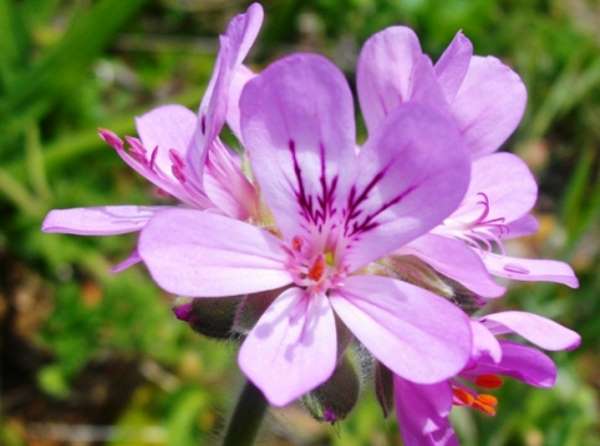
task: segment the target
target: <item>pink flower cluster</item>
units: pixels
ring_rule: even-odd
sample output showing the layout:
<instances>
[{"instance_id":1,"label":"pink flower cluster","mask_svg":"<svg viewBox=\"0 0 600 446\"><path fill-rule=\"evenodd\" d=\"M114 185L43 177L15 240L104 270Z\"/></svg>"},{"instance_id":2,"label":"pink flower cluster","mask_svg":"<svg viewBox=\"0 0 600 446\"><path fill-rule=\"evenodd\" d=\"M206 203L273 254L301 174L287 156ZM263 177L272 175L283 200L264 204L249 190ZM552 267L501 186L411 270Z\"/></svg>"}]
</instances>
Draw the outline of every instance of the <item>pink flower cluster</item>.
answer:
<instances>
[{"instance_id":1,"label":"pink flower cluster","mask_svg":"<svg viewBox=\"0 0 600 446\"><path fill-rule=\"evenodd\" d=\"M350 344L346 334L369 351L373 362L393 377L393 399L406 445L457 445L448 417L453 406L468 406L493 415L498 401L488 390L502 385L501 374L537 387L552 387L556 376L555 364L541 351L506 339L505 334L516 334L545 350L572 349L581 341L576 333L538 315L513 310L485 315L485 304L506 291L493 277L529 281L550 281L577 287L577 279L568 265L558 261L516 258L504 253L505 240L536 232L537 224L531 212L537 197L537 185L527 166L515 154L495 152L517 127L526 105L526 90L518 75L496 58L473 55L472 44L460 31L435 64L423 53L414 32L398 25L379 32L366 41L358 59L356 89L369 136L361 146L356 141L354 99L343 73L324 57L313 54L294 54L278 60L257 74L242 64L259 31L263 17L261 5L253 4L245 14L235 16L222 36L214 72L197 114L179 105L160 106L136 119L138 137L121 138L106 129L99 134L127 164L173 199L173 204L154 206L111 206L50 211L43 224L44 231L88 235L106 235L140 232L136 249L116 270L143 261L156 283L170 293L195 299L260 295L265 308L244 338L239 354L239 367L273 405L284 406L327 382L343 359ZM246 151L237 156L219 137L226 123ZM336 414L326 407L324 418L335 422ZM461 297L471 296L468 310Z\"/></svg>"}]
</instances>

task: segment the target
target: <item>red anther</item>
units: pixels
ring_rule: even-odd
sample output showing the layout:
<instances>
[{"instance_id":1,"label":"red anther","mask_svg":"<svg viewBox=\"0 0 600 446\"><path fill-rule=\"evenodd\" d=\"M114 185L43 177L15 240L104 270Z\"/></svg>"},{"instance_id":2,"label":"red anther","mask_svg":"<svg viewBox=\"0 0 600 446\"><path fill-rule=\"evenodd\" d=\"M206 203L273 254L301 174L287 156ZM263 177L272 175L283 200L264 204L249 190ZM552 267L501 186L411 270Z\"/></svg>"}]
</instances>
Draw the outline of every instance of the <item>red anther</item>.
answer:
<instances>
[{"instance_id":1,"label":"red anther","mask_svg":"<svg viewBox=\"0 0 600 446\"><path fill-rule=\"evenodd\" d=\"M469 392L461 388L455 387L452 390L454 397L460 401L463 404L467 406L471 406L475 400L475 397Z\"/></svg>"},{"instance_id":2,"label":"red anther","mask_svg":"<svg viewBox=\"0 0 600 446\"><path fill-rule=\"evenodd\" d=\"M475 380L475 384L480 387L491 389L496 389L502 387L503 381L501 377L497 375L491 374L478 375Z\"/></svg>"},{"instance_id":3,"label":"red anther","mask_svg":"<svg viewBox=\"0 0 600 446\"><path fill-rule=\"evenodd\" d=\"M303 244L303 240L301 237L297 236L294 236L292 240L292 249L297 252L300 252L302 248Z\"/></svg>"},{"instance_id":4,"label":"red anther","mask_svg":"<svg viewBox=\"0 0 600 446\"><path fill-rule=\"evenodd\" d=\"M326 266L324 258L320 255L315 261L313 265L310 269L308 273L308 277L312 280L316 282L320 281L325 271Z\"/></svg>"}]
</instances>

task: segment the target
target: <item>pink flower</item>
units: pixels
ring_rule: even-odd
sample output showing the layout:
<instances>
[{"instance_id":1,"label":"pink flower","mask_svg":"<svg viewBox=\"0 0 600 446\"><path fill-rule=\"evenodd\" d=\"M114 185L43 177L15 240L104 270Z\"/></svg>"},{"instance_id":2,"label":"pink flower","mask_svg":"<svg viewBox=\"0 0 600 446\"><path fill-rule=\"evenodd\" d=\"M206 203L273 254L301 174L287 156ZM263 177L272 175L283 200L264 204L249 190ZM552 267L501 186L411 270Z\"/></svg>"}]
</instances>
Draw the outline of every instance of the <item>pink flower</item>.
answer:
<instances>
[{"instance_id":1,"label":"pink flower","mask_svg":"<svg viewBox=\"0 0 600 446\"><path fill-rule=\"evenodd\" d=\"M125 142L110 130L100 130L99 134L129 166L156 186L161 193L165 193L175 198L185 207L213 210L235 218L247 219L257 211L256 192L242 172L239 158L220 141L219 136L226 119L234 132L239 134L239 96L244 83L254 75L242 63L257 35L263 19L263 10L259 4L252 4L246 13L232 18L225 34L220 39L220 48L214 71L197 114L180 105L167 105L158 107L135 119L139 138L125 137L130 149L125 150ZM174 206L147 206L123 205L53 210L45 217L42 228L45 232L65 233L83 235L111 235L140 231L154 214ZM139 261L139 254L135 250L129 258L114 268L119 271Z\"/></svg>"},{"instance_id":2,"label":"pink flower","mask_svg":"<svg viewBox=\"0 0 600 446\"><path fill-rule=\"evenodd\" d=\"M370 137L359 153L356 149L353 101L349 87L340 71L320 55L294 55L274 63L246 85L240 101L242 136L266 208L256 226L221 215L193 210L171 210L155 215L140 234L139 252L156 282L170 293L193 297L222 297L284 288L247 336L238 355L241 369L275 406L285 405L329 379L343 351L338 351L336 324L338 318L375 357L401 377L424 385L444 380L462 370L471 354L471 331L467 316L450 302L416 286L387 277L367 274L375 261L431 230L452 212L460 202L468 185L470 162L454 122L445 115L425 105L410 103L399 105Z\"/></svg>"},{"instance_id":3,"label":"pink flower","mask_svg":"<svg viewBox=\"0 0 600 446\"><path fill-rule=\"evenodd\" d=\"M361 52L357 70L357 84L359 96L369 131L375 131L394 108L409 100L423 102L445 111L455 119L473 159L471 182L462 204L443 223L424 236L407 245L398 254L415 255L441 273L455 280L483 297L498 297L506 290L494 281L490 275L525 281L551 281L577 287L577 280L569 264L552 260L524 259L506 255L502 241L537 231L537 223L530 213L537 198L537 184L527 166L516 156L506 153L493 154L516 128L524 112L526 100L526 90L518 75L494 57L474 56L471 42L459 32L432 69L429 57L422 53L417 36L407 27L390 27L372 36L365 44Z\"/></svg>"},{"instance_id":4,"label":"pink flower","mask_svg":"<svg viewBox=\"0 0 600 446\"><path fill-rule=\"evenodd\" d=\"M554 351L577 348L581 340L578 334L548 319L531 313L511 311L487 315L478 321L473 321L474 352L471 361L456 377L436 384L422 385L412 383L398 376L394 377L394 389L397 415L405 446L445 446L458 445L458 441L448 418L453 406L468 406L488 415L496 414L498 399L488 392L503 385L501 376L511 377L535 387L548 388L554 385L556 378L556 367L550 358L537 349L529 347L507 340L496 340L495 336L514 333L544 349ZM477 389L484 389L481 394Z\"/></svg>"}]
</instances>

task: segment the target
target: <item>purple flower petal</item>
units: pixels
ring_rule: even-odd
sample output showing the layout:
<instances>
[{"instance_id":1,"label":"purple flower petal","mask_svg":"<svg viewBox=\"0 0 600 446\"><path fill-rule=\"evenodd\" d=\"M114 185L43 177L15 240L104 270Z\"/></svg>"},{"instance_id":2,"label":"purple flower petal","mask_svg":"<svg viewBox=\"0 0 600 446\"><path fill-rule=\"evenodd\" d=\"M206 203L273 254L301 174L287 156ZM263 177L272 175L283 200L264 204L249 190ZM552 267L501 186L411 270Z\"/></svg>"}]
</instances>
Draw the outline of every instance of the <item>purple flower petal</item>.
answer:
<instances>
[{"instance_id":1,"label":"purple flower petal","mask_svg":"<svg viewBox=\"0 0 600 446\"><path fill-rule=\"evenodd\" d=\"M486 200L489 204L489 212L485 220L501 219L506 224L515 221L525 216L533 207L537 198L537 184L527 165L518 157L512 154L504 152L485 156L474 161L472 165L471 178L465 201L457 211L462 214L471 211L474 216L480 215L482 211L481 202Z\"/></svg>"},{"instance_id":2,"label":"purple flower petal","mask_svg":"<svg viewBox=\"0 0 600 446\"><path fill-rule=\"evenodd\" d=\"M452 103L467 73L473 53L473 46L469 39L460 30L436 63L435 70L439 82L445 95L447 101Z\"/></svg>"},{"instance_id":3,"label":"purple flower petal","mask_svg":"<svg viewBox=\"0 0 600 446\"><path fill-rule=\"evenodd\" d=\"M241 126L241 116L239 103L243 89L247 83L257 75L244 65L240 65L234 72L231 81L229 93L226 119L229 127L239 141L242 141Z\"/></svg>"},{"instance_id":4,"label":"purple flower petal","mask_svg":"<svg viewBox=\"0 0 600 446\"><path fill-rule=\"evenodd\" d=\"M419 258L444 275L460 283L480 296L492 298L501 296L505 292L505 288L496 283L485 267L479 256L468 246L464 242L435 234L427 234L411 242L400 250L401 253L412 254Z\"/></svg>"},{"instance_id":5,"label":"purple flower petal","mask_svg":"<svg viewBox=\"0 0 600 446\"><path fill-rule=\"evenodd\" d=\"M244 373L257 387L261 389L270 403L275 406L284 406L326 381L334 371L337 359L336 348L336 332L334 315L326 296L320 294L310 295L299 288L291 288L280 295L258 321L244 342L239 353L239 365Z\"/></svg>"},{"instance_id":6,"label":"purple flower petal","mask_svg":"<svg viewBox=\"0 0 600 446\"><path fill-rule=\"evenodd\" d=\"M155 213L161 210L171 209L169 206L145 206L124 205L120 206L105 206L84 208L56 209L49 212L43 221L42 230L49 233L60 233L91 236L100 236L124 234L141 230Z\"/></svg>"},{"instance_id":7,"label":"purple flower petal","mask_svg":"<svg viewBox=\"0 0 600 446\"><path fill-rule=\"evenodd\" d=\"M330 295L331 303L336 313L344 323L375 357L396 374L417 383L431 384L453 376L465 366L471 354L471 331L468 317L452 303L418 287L400 281L378 276L351 276L344 281L344 287Z\"/></svg>"},{"instance_id":8,"label":"purple flower petal","mask_svg":"<svg viewBox=\"0 0 600 446\"><path fill-rule=\"evenodd\" d=\"M136 248L135 247L128 257L123 260L111 268L111 272L116 274L121 272L141 262L142 260Z\"/></svg>"},{"instance_id":9,"label":"purple flower petal","mask_svg":"<svg viewBox=\"0 0 600 446\"><path fill-rule=\"evenodd\" d=\"M547 388L551 387L555 384L557 373L555 364L549 357L537 349L506 341L500 341L502 352L502 357L500 362L496 364L493 361L486 357L481 358L475 367L464 372L461 375L474 378L481 375L502 375L512 377L533 386Z\"/></svg>"},{"instance_id":10,"label":"purple flower petal","mask_svg":"<svg viewBox=\"0 0 600 446\"><path fill-rule=\"evenodd\" d=\"M353 247L349 250L346 258L350 271L354 270L395 250L429 231L455 210L463 198L468 184L471 160L463 149L461 139L452 120L429 107L414 103L400 104L390 115L383 126L369 139L359 155L358 163L360 170L357 180L352 186L347 202L346 211L349 215L344 234L353 241Z\"/></svg>"},{"instance_id":11,"label":"purple flower petal","mask_svg":"<svg viewBox=\"0 0 600 446\"><path fill-rule=\"evenodd\" d=\"M154 279L161 287L172 293L192 297L220 297L257 292L277 288L293 282L285 267L287 256L278 239L266 231L245 223L207 212L180 209L162 212L149 222L142 232L138 244L139 253Z\"/></svg>"},{"instance_id":12,"label":"purple flower petal","mask_svg":"<svg viewBox=\"0 0 600 446\"><path fill-rule=\"evenodd\" d=\"M490 357L494 363L500 362L502 355L501 346L496 338L485 325L477 321L471 321L471 327L473 335L473 360L479 360L484 354Z\"/></svg>"},{"instance_id":13,"label":"purple flower petal","mask_svg":"<svg viewBox=\"0 0 600 446\"><path fill-rule=\"evenodd\" d=\"M481 252L482 258L489 272L495 275L515 280L526 281L543 281L559 283L566 285L572 288L577 288L579 283L571 267L566 263L554 260L532 259L526 259L513 257L485 252Z\"/></svg>"},{"instance_id":14,"label":"purple flower petal","mask_svg":"<svg viewBox=\"0 0 600 446\"><path fill-rule=\"evenodd\" d=\"M410 28L398 26L394 26L377 33L370 37L365 43L360 54L357 67L357 88L362 112L370 134L372 134L383 124L385 117L401 103L408 101L411 97L414 82L413 71L423 56L418 38Z\"/></svg>"},{"instance_id":15,"label":"purple flower petal","mask_svg":"<svg viewBox=\"0 0 600 446\"><path fill-rule=\"evenodd\" d=\"M414 384L395 375L394 380L394 388L397 417L403 441L406 446L458 446L458 441L449 420L449 415L452 408L453 397L450 384L446 381L437 384L427 385Z\"/></svg>"},{"instance_id":16,"label":"purple flower petal","mask_svg":"<svg viewBox=\"0 0 600 446\"><path fill-rule=\"evenodd\" d=\"M451 106L454 114L459 123L460 128L474 157L478 157L495 151L513 133L521 119L525 108L527 95L525 87L517 74L495 57L486 57L474 56L470 59L470 63L467 73Z\"/></svg>"},{"instance_id":17,"label":"purple flower petal","mask_svg":"<svg viewBox=\"0 0 600 446\"><path fill-rule=\"evenodd\" d=\"M534 234L539 230L539 223L533 214L527 214L515 221L509 223L507 232L502 236L507 239L511 239L520 237L527 236Z\"/></svg>"},{"instance_id":18,"label":"purple flower petal","mask_svg":"<svg viewBox=\"0 0 600 446\"><path fill-rule=\"evenodd\" d=\"M225 34L220 37L220 48L212 75L199 108L198 115L198 124L188 150L186 160L198 179L202 179L206 156L211 144L220 133L225 122L228 111L230 88L236 71L243 61L256 38L263 21L263 10L259 3L253 3L244 14L237 15L230 22Z\"/></svg>"},{"instance_id":19,"label":"purple flower petal","mask_svg":"<svg viewBox=\"0 0 600 446\"><path fill-rule=\"evenodd\" d=\"M265 200L285 238L290 240L295 236L323 224L335 213L339 215L347 189L347 183L355 167L355 128L352 95L343 74L330 62L321 56L306 54L299 54L276 61L246 85L241 100L241 124L244 142L248 150L253 170Z\"/></svg>"},{"instance_id":20,"label":"purple flower petal","mask_svg":"<svg viewBox=\"0 0 600 446\"><path fill-rule=\"evenodd\" d=\"M553 351L566 350L570 350L579 347L581 340L579 334L549 319L529 312L511 311L506 311L487 315L480 320L485 325L496 335L514 332L527 340L544 349Z\"/></svg>"}]
</instances>

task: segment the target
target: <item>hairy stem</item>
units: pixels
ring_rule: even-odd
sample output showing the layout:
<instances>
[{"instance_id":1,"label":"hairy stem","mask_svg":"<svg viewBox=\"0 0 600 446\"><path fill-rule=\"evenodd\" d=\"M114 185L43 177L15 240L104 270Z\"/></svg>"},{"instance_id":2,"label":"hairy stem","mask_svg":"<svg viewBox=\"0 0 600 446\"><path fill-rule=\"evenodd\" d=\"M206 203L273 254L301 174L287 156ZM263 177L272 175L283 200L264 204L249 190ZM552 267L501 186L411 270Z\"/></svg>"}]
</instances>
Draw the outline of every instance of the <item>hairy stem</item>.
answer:
<instances>
[{"instance_id":1,"label":"hairy stem","mask_svg":"<svg viewBox=\"0 0 600 446\"><path fill-rule=\"evenodd\" d=\"M229 422L223 443L223 446L252 446L268 406L266 401L260 390L255 387L251 382L247 381L241 393L232 416Z\"/></svg>"}]
</instances>

